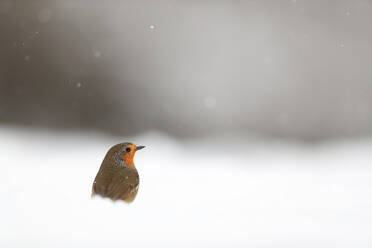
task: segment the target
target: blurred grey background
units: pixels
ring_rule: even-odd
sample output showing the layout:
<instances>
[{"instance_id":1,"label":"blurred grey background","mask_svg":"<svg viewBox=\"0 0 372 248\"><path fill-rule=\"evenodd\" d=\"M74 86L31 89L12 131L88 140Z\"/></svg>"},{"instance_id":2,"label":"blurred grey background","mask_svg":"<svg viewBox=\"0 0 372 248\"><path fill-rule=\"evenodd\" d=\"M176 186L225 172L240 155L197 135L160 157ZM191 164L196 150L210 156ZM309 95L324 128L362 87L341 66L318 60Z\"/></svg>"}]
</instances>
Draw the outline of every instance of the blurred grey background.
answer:
<instances>
[{"instance_id":1,"label":"blurred grey background","mask_svg":"<svg viewBox=\"0 0 372 248\"><path fill-rule=\"evenodd\" d=\"M142 0L124 1L70 1L0 0L0 124L78 130L97 130L110 134L131 135L153 130L161 131L180 138L219 134L243 133L311 141L372 134L372 28L372 1L322 1L318 0L258 1L146 1Z\"/></svg>"}]
</instances>

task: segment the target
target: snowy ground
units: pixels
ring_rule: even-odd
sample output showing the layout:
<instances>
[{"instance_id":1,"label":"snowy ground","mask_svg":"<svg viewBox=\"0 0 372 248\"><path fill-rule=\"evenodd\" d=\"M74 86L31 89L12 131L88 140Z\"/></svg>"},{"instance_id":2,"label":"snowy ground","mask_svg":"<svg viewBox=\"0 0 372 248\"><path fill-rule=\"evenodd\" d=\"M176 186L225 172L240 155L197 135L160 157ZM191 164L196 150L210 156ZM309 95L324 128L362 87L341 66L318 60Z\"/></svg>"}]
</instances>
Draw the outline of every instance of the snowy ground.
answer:
<instances>
[{"instance_id":1,"label":"snowy ground","mask_svg":"<svg viewBox=\"0 0 372 248\"><path fill-rule=\"evenodd\" d=\"M168 137L153 133L131 138L110 138L92 133L56 133L4 127L0 128L0 198L0 247L107 247L111 246L132 247L352 247L372 247L372 140L352 141L311 147L297 144L268 142L253 140L219 138L208 140L191 141L181 144ZM148 147L137 153L135 162L140 174L141 182L138 196L133 204L115 203L100 198L90 199L91 183L109 146L122 141L131 141Z\"/></svg>"}]
</instances>

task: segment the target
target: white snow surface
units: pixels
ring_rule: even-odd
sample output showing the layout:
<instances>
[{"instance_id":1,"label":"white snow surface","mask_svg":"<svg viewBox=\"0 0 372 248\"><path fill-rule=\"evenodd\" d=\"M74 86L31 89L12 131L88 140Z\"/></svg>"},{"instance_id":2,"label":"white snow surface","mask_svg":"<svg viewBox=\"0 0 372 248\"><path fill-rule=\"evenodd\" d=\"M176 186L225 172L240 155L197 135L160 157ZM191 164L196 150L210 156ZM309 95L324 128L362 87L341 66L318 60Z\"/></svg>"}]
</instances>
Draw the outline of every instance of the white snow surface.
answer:
<instances>
[{"instance_id":1,"label":"white snow surface","mask_svg":"<svg viewBox=\"0 0 372 248\"><path fill-rule=\"evenodd\" d=\"M182 143L170 137L154 132L135 137L124 137L114 138L95 133L60 133L0 126L0 199L0 247L372 247L372 139L351 140L314 146L254 139L223 137L211 139L190 140ZM110 146L123 141L130 141L147 147L136 154L135 163L140 175L140 187L136 200L131 204L90 197L92 183L104 156Z\"/></svg>"}]
</instances>

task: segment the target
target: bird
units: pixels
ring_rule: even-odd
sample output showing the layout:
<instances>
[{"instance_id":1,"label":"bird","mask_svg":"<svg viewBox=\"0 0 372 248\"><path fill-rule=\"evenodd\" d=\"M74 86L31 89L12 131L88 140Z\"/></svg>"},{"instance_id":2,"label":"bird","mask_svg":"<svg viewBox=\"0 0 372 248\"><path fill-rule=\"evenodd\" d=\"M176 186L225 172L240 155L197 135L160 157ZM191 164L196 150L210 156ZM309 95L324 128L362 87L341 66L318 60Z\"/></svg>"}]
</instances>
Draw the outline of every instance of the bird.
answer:
<instances>
[{"instance_id":1,"label":"bird","mask_svg":"<svg viewBox=\"0 0 372 248\"><path fill-rule=\"evenodd\" d=\"M131 203L135 198L137 194L139 186L139 175L133 161L135 153L139 150L143 149L146 146L137 146L129 142L124 142L112 146L106 154L93 183L91 197L98 195L104 198L109 198L114 201L121 200L127 203Z\"/></svg>"}]
</instances>

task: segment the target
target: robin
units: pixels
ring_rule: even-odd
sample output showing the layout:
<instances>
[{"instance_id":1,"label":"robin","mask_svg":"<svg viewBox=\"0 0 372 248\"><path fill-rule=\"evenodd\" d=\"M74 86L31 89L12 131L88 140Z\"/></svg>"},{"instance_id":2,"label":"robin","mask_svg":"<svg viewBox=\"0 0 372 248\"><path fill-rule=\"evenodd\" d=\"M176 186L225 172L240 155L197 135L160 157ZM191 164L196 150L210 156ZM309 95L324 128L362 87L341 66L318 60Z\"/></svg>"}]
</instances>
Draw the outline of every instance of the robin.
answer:
<instances>
[{"instance_id":1,"label":"robin","mask_svg":"<svg viewBox=\"0 0 372 248\"><path fill-rule=\"evenodd\" d=\"M122 200L128 203L132 202L135 198L139 187L139 176L133 160L136 151L144 148L144 146L137 146L131 143L126 142L115 145L109 149L102 163L93 183L92 190L92 197L97 194L103 197L109 198L115 201L118 200Z\"/></svg>"}]
</instances>

